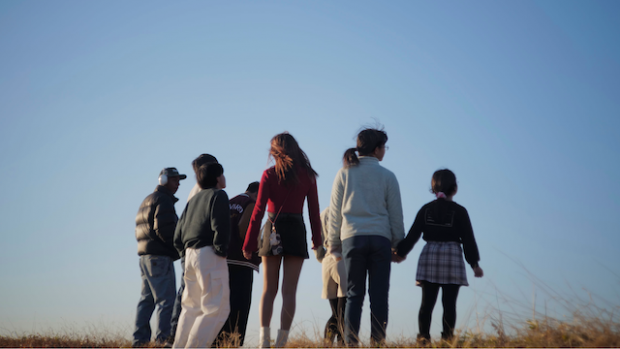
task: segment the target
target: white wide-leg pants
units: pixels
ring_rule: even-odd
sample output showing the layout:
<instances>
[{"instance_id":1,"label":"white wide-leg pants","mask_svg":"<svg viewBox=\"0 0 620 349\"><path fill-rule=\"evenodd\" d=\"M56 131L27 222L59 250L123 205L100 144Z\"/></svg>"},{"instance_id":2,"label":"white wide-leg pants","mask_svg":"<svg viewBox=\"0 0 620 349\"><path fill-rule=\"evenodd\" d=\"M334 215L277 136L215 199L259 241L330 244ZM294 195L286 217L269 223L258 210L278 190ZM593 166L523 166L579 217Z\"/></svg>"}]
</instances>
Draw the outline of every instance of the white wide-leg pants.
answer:
<instances>
[{"instance_id":1,"label":"white wide-leg pants","mask_svg":"<svg viewBox=\"0 0 620 349\"><path fill-rule=\"evenodd\" d=\"M198 249L187 248L185 256L185 271L184 278L186 286L182 296L182 307L173 348L209 348L212 344L229 315L230 309L229 299L230 295L229 284L229 278L226 258L216 256L211 245Z\"/></svg>"}]
</instances>

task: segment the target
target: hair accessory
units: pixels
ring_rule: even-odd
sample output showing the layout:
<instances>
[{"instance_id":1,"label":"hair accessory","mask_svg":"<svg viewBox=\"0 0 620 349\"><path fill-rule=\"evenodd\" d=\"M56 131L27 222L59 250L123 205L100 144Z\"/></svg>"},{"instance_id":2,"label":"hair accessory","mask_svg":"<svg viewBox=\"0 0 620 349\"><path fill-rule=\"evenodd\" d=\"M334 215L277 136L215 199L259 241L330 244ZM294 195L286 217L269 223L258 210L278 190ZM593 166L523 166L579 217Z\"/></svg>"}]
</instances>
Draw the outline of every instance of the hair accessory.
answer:
<instances>
[{"instance_id":1,"label":"hair accessory","mask_svg":"<svg viewBox=\"0 0 620 349\"><path fill-rule=\"evenodd\" d=\"M437 199L442 198L446 198L448 197L444 194L446 193L441 192L437 192L439 193L436 193L436 197Z\"/></svg>"}]
</instances>

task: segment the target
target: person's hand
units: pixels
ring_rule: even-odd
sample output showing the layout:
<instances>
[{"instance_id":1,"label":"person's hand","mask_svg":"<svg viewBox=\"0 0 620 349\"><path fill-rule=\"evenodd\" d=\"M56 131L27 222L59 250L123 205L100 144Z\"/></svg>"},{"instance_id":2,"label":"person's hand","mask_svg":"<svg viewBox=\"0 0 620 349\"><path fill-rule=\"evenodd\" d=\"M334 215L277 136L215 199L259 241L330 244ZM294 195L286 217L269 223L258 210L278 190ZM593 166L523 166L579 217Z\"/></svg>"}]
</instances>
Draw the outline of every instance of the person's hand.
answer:
<instances>
[{"instance_id":1,"label":"person's hand","mask_svg":"<svg viewBox=\"0 0 620 349\"><path fill-rule=\"evenodd\" d=\"M252 258L252 252L246 251L244 249L243 254L244 256L247 260L251 260Z\"/></svg>"},{"instance_id":2,"label":"person's hand","mask_svg":"<svg viewBox=\"0 0 620 349\"><path fill-rule=\"evenodd\" d=\"M406 257L401 257L400 254L399 256L395 250L392 254L392 262L399 263L400 263L406 259Z\"/></svg>"},{"instance_id":3,"label":"person's hand","mask_svg":"<svg viewBox=\"0 0 620 349\"><path fill-rule=\"evenodd\" d=\"M479 278L483 277L483 270L478 266L473 269L474 271L474 276Z\"/></svg>"},{"instance_id":4,"label":"person's hand","mask_svg":"<svg viewBox=\"0 0 620 349\"><path fill-rule=\"evenodd\" d=\"M330 245L328 250L328 254L331 254L333 258L337 261L343 260L342 259L342 249L341 245L336 246Z\"/></svg>"}]
</instances>

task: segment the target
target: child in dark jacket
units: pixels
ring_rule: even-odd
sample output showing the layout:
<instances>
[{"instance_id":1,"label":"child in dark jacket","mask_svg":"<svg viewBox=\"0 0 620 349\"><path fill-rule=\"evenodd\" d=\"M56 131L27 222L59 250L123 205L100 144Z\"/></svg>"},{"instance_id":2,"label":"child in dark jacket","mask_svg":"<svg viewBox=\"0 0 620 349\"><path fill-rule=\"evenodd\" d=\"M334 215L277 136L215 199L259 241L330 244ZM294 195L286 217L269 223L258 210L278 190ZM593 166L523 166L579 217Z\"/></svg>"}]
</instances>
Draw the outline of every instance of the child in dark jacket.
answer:
<instances>
[{"instance_id":1,"label":"child in dark jacket","mask_svg":"<svg viewBox=\"0 0 620 349\"><path fill-rule=\"evenodd\" d=\"M209 347L221 329L230 312L228 271L226 259L230 238L230 221L229 200L225 191L221 190L226 187L226 182L221 164L216 163L202 165L196 173L198 183L203 190L196 194L188 203L177 225L174 242L177 249L185 254L185 271L184 278L186 286L182 298L182 308L173 348L186 347L190 348Z\"/></svg>"},{"instance_id":2,"label":"child in dark jacket","mask_svg":"<svg viewBox=\"0 0 620 349\"><path fill-rule=\"evenodd\" d=\"M424 342L430 341L430 327L432 312L435 305L440 287L443 291L442 300L444 312L442 339L452 339L456 318L456 302L460 286L468 286L463 255L464 250L465 258L472 268L476 277L483 277L483 271L478 264L480 259L476 242L467 209L451 200L458 190L456 178L453 172L447 169L436 171L433 175L431 185L431 192L435 194L437 199L424 205L419 211L411 228L405 239L398 244L397 257L404 258L411 250L422 234L424 239L427 243L423 249L419 259L416 277L416 284L422 287L422 302L418 318L419 330L418 339Z\"/></svg>"}]
</instances>

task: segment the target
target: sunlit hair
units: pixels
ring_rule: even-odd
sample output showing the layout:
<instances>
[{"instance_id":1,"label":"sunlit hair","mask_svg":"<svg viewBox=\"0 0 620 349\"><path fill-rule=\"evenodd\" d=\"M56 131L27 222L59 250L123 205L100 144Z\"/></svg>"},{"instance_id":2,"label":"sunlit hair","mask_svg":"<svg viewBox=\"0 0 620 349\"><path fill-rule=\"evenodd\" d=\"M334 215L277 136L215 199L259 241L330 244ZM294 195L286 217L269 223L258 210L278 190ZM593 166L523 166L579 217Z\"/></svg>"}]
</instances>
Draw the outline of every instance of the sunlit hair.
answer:
<instances>
[{"instance_id":1,"label":"sunlit hair","mask_svg":"<svg viewBox=\"0 0 620 349\"><path fill-rule=\"evenodd\" d=\"M373 153L376 148L384 146L388 139L387 133L383 129L373 128L366 128L358 133L357 140L357 148L350 148L345 151L343 158L343 165L346 167L354 166L360 163L356 152L361 156L367 156Z\"/></svg>"},{"instance_id":2,"label":"sunlit hair","mask_svg":"<svg viewBox=\"0 0 620 349\"><path fill-rule=\"evenodd\" d=\"M218 181L217 179L223 174L224 170L221 164L212 162L200 165L196 174L198 184L202 190L204 189L216 187Z\"/></svg>"},{"instance_id":3,"label":"sunlit hair","mask_svg":"<svg viewBox=\"0 0 620 349\"><path fill-rule=\"evenodd\" d=\"M431 182L431 192L435 194L442 192L447 196L451 196L455 194L457 189L457 182L455 174L451 170L447 169L442 169L434 172Z\"/></svg>"},{"instance_id":4,"label":"sunlit hair","mask_svg":"<svg viewBox=\"0 0 620 349\"><path fill-rule=\"evenodd\" d=\"M217 159L213 156L209 154L202 154L192 161L192 166L194 170L195 173L197 173L200 166L204 164L214 163L218 163Z\"/></svg>"},{"instance_id":5,"label":"sunlit hair","mask_svg":"<svg viewBox=\"0 0 620 349\"><path fill-rule=\"evenodd\" d=\"M275 161L275 170L279 182L286 183L299 183L299 180L296 167L307 171L308 175L313 178L317 177L318 175L313 169L307 156L303 150L299 146L294 137L287 132L284 132L273 137L271 141L270 155Z\"/></svg>"}]
</instances>

